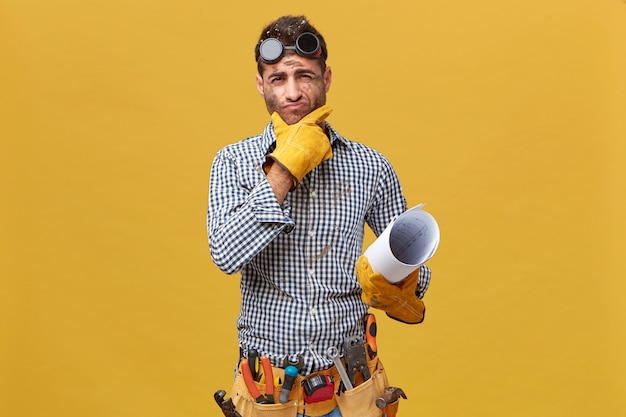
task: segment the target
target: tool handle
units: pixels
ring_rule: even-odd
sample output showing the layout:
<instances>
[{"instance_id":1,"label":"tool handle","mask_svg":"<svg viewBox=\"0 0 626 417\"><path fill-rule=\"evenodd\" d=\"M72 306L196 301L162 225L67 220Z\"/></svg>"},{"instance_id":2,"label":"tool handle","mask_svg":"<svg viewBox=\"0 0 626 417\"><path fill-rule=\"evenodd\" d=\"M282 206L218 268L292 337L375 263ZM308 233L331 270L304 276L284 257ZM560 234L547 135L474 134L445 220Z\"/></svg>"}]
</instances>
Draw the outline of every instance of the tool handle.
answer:
<instances>
[{"instance_id":1,"label":"tool handle","mask_svg":"<svg viewBox=\"0 0 626 417\"><path fill-rule=\"evenodd\" d=\"M247 356L248 364L250 368L253 380L258 380L259 374L259 356L257 350L253 349L250 349Z\"/></svg>"},{"instance_id":2,"label":"tool handle","mask_svg":"<svg viewBox=\"0 0 626 417\"><path fill-rule=\"evenodd\" d=\"M295 381L298 374L298 370L295 366L289 365L285 370L285 378L280 395L279 399L281 403L287 403L289 395L291 391L293 384Z\"/></svg>"},{"instance_id":3,"label":"tool handle","mask_svg":"<svg viewBox=\"0 0 626 417\"><path fill-rule=\"evenodd\" d=\"M266 386L266 396L273 396L274 392L274 380L272 368L271 364L267 356L263 355L261 358L261 361L265 378Z\"/></svg>"},{"instance_id":4,"label":"tool handle","mask_svg":"<svg viewBox=\"0 0 626 417\"><path fill-rule=\"evenodd\" d=\"M256 386L255 382L253 378L252 373L247 360L242 358L241 363L241 367L244 380L249 391L253 398L257 399L261 396L260 392Z\"/></svg>"},{"instance_id":5,"label":"tool handle","mask_svg":"<svg viewBox=\"0 0 626 417\"><path fill-rule=\"evenodd\" d=\"M329 347L327 351L327 355L332 359L335 365L340 376L341 380L344 384L346 390L350 390L354 388L347 374L339 356L339 350L335 347Z\"/></svg>"},{"instance_id":6,"label":"tool handle","mask_svg":"<svg viewBox=\"0 0 626 417\"><path fill-rule=\"evenodd\" d=\"M376 341L377 329L376 319L374 314L369 313L364 316L365 328L365 332L367 348L371 360L376 357L378 349Z\"/></svg>"}]
</instances>

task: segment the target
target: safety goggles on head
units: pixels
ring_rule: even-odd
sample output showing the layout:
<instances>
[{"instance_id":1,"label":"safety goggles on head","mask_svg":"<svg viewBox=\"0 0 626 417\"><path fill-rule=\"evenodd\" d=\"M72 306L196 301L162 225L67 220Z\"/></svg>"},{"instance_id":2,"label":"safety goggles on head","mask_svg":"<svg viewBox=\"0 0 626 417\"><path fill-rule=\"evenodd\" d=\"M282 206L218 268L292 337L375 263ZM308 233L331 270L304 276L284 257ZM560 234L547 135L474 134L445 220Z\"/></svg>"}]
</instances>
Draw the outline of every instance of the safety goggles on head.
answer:
<instances>
[{"instance_id":1,"label":"safety goggles on head","mask_svg":"<svg viewBox=\"0 0 626 417\"><path fill-rule=\"evenodd\" d=\"M286 50L293 50L300 56L312 59L319 58L322 54L322 48L319 38L314 34L310 32L304 32L297 37L294 46L286 46L279 40L275 38L268 38L262 41L259 47L259 60L266 64L273 64L279 61L284 55Z\"/></svg>"}]
</instances>

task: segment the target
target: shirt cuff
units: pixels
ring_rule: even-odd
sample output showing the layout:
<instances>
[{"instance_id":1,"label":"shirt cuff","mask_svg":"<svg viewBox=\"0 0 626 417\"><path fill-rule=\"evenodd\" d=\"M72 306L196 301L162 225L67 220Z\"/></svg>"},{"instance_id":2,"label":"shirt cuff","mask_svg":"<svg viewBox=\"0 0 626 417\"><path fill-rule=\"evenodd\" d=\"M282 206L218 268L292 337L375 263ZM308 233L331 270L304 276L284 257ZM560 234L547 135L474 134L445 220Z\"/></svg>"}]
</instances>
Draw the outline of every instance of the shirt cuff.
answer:
<instances>
[{"instance_id":1,"label":"shirt cuff","mask_svg":"<svg viewBox=\"0 0 626 417\"><path fill-rule=\"evenodd\" d=\"M416 296L421 299L423 298L429 286L431 277L431 270L425 265L421 265L419 272L418 284L416 290Z\"/></svg>"},{"instance_id":2,"label":"shirt cuff","mask_svg":"<svg viewBox=\"0 0 626 417\"><path fill-rule=\"evenodd\" d=\"M282 206L279 205L272 188L267 181L261 181L251 192L249 196L253 214L258 223L271 223L281 225L283 233L288 233L296 226L290 216L291 212L291 207L289 203L285 201Z\"/></svg>"}]
</instances>

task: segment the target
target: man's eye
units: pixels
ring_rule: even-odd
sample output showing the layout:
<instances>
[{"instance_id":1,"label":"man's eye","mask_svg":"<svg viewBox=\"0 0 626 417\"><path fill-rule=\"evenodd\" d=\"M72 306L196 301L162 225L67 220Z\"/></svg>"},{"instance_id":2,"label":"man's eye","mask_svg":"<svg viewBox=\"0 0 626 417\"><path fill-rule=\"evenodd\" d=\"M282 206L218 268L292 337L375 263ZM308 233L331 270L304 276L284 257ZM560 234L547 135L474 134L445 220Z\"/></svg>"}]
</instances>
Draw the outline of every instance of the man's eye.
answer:
<instances>
[{"instance_id":1,"label":"man's eye","mask_svg":"<svg viewBox=\"0 0 626 417\"><path fill-rule=\"evenodd\" d=\"M270 79L270 83L274 83L282 81L284 79L281 77L273 77L271 78Z\"/></svg>"}]
</instances>

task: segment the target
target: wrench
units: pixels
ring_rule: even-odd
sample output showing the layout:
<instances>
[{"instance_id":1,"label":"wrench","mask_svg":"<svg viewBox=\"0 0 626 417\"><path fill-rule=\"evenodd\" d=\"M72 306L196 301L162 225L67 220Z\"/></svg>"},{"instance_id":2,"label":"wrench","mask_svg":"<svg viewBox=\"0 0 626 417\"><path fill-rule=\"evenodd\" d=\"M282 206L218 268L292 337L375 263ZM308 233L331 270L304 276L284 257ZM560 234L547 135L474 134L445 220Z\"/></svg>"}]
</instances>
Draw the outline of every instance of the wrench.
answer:
<instances>
[{"instance_id":1,"label":"wrench","mask_svg":"<svg viewBox=\"0 0 626 417\"><path fill-rule=\"evenodd\" d=\"M304 366L304 359L302 355L298 354L297 357L298 359L295 361L290 360L289 356L285 356L283 360L283 368L285 368L286 369L289 365L293 366L299 371L301 371Z\"/></svg>"},{"instance_id":2,"label":"wrench","mask_svg":"<svg viewBox=\"0 0 626 417\"><path fill-rule=\"evenodd\" d=\"M220 407L225 416L226 417L242 417L240 413L237 412L231 398L224 400L226 393L224 390L219 390L215 392L214 397L215 400Z\"/></svg>"},{"instance_id":3,"label":"wrench","mask_svg":"<svg viewBox=\"0 0 626 417\"><path fill-rule=\"evenodd\" d=\"M327 354L333 361L337 369L340 376L341 380L344 384L346 390L350 390L354 388L344 368L340 358L338 349L335 347L329 347L327 350Z\"/></svg>"}]
</instances>

